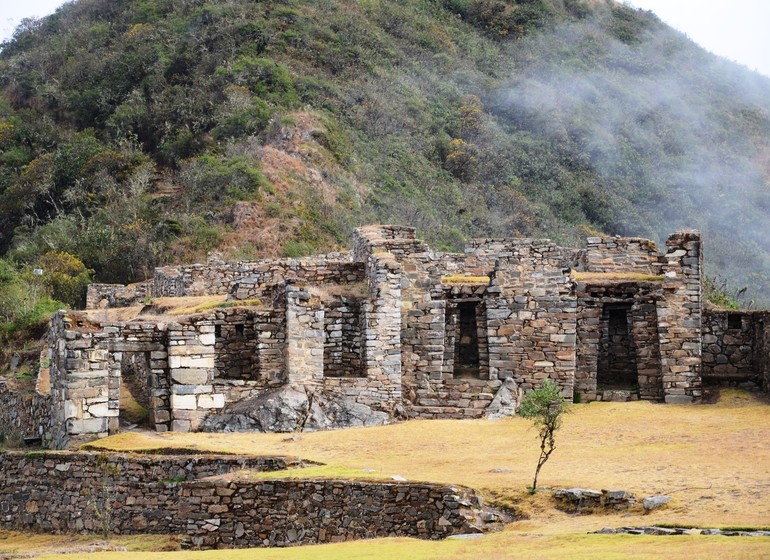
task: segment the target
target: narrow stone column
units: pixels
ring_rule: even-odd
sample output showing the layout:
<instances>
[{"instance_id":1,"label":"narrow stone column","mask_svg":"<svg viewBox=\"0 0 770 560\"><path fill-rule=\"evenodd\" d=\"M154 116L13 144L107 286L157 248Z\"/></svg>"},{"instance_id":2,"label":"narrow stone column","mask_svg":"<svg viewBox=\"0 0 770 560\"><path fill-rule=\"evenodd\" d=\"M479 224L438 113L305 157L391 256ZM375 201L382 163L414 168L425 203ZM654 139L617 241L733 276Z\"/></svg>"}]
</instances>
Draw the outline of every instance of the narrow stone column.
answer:
<instances>
[{"instance_id":1,"label":"narrow stone column","mask_svg":"<svg viewBox=\"0 0 770 560\"><path fill-rule=\"evenodd\" d=\"M363 306L364 320L363 329L364 365L367 378L379 383L381 387L386 388L393 403L401 403L401 267L391 255L370 255L367 264L371 300Z\"/></svg>"},{"instance_id":2,"label":"narrow stone column","mask_svg":"<svg viewBox=\"0 0 770 560\"><path fill-rule=\"evenodd\" d=\"M168 328L168 361L171 384L170 404L172 421L170 430L185 432L196 430L206 415L215 409L223 408L225 404L224 395L214 393L211 383L215 369L215 339L214 326L209 320L191 324L170 324Z\"/></svg>"}]
</instances>

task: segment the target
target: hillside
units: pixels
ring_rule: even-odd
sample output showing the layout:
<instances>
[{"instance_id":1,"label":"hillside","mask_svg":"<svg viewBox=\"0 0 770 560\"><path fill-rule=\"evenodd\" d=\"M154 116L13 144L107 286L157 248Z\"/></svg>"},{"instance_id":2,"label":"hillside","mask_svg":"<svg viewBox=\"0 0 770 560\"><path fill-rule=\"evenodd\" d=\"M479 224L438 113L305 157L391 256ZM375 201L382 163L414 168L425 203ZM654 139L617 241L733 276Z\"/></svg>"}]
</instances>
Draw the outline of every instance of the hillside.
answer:
<instances>
[{"instance_id":1,"label":"hillside","mask_svg":"<svg viewBox=\"0 0 770 560\"><path fill-rule=\"evenodd\" d=\"M145 278L157 264L204 259L207 250L219 247L233 260L277 255L296 256L346 244L352 226L374 221L413 224L433 246L452 250L474 236L547 236L563 243L575 243L589 232L649 236L659 241L676 228L695 227L704 233L708 274L726 280L731 290L747 285L754 299L770 293L770 80L707 53L648 13L601 0L326 0L320 1L76 0L46 19L26 22L0 51L0 251L12 263L34 265L52 251L69 252L95 271L96 280L124 282Z\"/></svg>"}]
</instances>

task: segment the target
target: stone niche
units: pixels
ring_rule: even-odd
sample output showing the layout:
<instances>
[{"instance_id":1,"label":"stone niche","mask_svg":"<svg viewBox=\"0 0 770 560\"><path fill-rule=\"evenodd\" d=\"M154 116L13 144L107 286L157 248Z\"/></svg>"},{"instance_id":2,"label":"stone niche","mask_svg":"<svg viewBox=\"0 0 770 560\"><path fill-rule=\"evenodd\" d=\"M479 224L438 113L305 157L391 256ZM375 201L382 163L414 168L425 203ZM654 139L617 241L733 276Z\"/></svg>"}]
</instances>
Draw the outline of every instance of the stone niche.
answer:
<instances>
[{"instance_id":1,"label":"stone niche","mask_svg":"<svg viewBox=\"0 0 770 560\"><path fill-rule=\"evenodd\" d=\"M463 295L450 293L445 301L444 375L444 379L489 379L489 359L486 305L483 291L473 286L459 287L455 286L454 292L470 292Z\"/></svg>"},{"instance_id":2,"label":"stone niche","mask_svg":"<svg viewBox=\"0 0 770 560\"><path fill-rule=\"evenodd\" d=\"M362 332L363 319L361 298L339 296L324 302L324 339L323 372L326 377L365 377Z\"/></svg>"},{"instance_id":3,"label":"stone niche","mask_svg":"<svg viewBox=\"0 0 770 560\"><path fill-rule=\"evenodd\" d=\"M216 378L223 379L233 379L252 380L258 376L260 368L257 335L253 314L240 309L238 310L227 310L223 317L215 322L215 358Z\"/></svg>"}]
</instances>

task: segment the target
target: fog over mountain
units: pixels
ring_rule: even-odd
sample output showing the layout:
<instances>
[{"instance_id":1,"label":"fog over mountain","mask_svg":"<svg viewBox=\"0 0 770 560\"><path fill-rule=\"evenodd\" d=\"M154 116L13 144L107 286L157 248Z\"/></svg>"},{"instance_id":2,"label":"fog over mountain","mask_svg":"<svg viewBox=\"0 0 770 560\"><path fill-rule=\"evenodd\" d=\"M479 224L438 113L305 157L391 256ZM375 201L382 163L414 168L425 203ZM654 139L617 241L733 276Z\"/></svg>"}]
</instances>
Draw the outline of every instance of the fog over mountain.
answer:
<instances>
[{"instance_id":1,"label":"fog over mountain","mask_svg":"<svg viewBox=\"0 0 770 560\"><path fill-rule=\"evenodd\" d=\"M0 250L13 265L34 264L51 251L66 251L93 269L98 280L126 282L143 278L159 264L205 259L206 251L218 247L230 258L301 255L345 245L353 226L377 220L413 224L428 241L443 249L456 249L473 236L547 236L569 245L592 233L650 236L659 242L678 227L703 231L708 275L718 277L733 291L746 285L755 299L770 295L769 179L770 175L770 79L711 55L649 13L611 2L571 0L444 0L348 2L342 0L269 2L185 0L80 0L19 31L0 54Z\"/></svg>"}]
</instances>

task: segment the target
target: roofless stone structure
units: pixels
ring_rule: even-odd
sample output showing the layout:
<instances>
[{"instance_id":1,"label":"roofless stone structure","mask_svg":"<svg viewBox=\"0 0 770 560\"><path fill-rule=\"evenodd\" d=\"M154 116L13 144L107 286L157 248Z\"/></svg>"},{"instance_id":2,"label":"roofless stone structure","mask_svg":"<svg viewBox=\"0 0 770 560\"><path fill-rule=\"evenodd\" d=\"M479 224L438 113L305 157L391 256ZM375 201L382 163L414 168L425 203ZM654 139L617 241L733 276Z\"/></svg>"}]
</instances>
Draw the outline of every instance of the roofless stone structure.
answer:
<instances>
[{"instance_id":1,"label":"roofless stone structure","mask_svg":"<svg viewBox=\"0 0 770 560\"><path fill-rule=\"evenodd\" d=\"M292 431L387 423L398 418L468 418L512 414L521 395L550 378L558 384L565 400L642 399L688 404L701 398L702 377L730 380L755 376L757 383L767 383L764 320L749 313L704 312L701 282L702 260L700 234L688 230L671 235L661 252L649 239L590 237L584 249L569 249L538 239L486 239L472 241L462 254L434 252L408 226L380 225L356 229L351 251L308 258L226 263L211 255L207 264L158 268L153 279L132 287L96 284L88 288L88 313L60 312L53 318L49 335L51 395L38 402L31 424L51 446L62 447L119 432L127 398L148 410L149 427L158 431L235 430ZM109 321L109 308L134 305L151 298L227 295L227 302L179 316L165 315L156 303L129 321Z\"/></svg>"}]
</instances>

